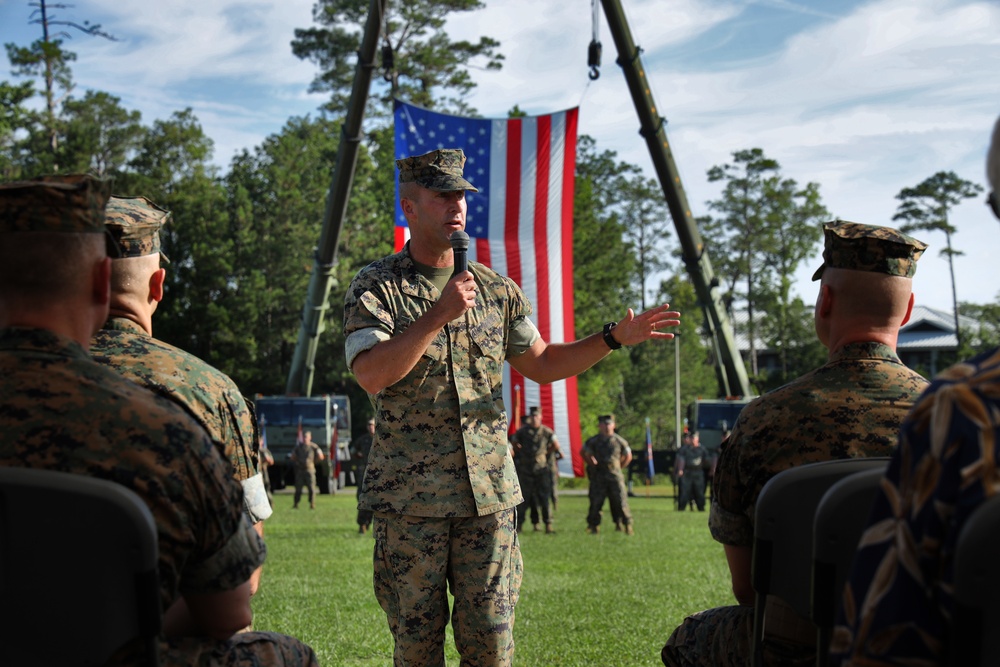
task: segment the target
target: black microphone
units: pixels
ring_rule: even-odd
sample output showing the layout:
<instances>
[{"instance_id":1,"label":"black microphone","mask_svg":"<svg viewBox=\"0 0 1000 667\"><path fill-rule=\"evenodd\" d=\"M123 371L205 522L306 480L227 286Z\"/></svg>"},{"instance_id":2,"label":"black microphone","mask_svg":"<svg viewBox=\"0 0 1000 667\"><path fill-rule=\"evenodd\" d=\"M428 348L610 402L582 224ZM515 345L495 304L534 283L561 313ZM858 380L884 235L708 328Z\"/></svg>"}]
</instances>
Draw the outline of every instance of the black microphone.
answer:
<instances>
[{"instance_id":1,"label":"black microphone","mask_svg":"<svg viewBox=\"0 0 1000 667\"><path fill-rule=\"evenodd\" d=\"M454 257L454 268L452 277L468 270L468 266L467 253L470 242L468 234L461 230L456 230L450 237L450 242L453 249Z\"/></svg>"}]
</instances>

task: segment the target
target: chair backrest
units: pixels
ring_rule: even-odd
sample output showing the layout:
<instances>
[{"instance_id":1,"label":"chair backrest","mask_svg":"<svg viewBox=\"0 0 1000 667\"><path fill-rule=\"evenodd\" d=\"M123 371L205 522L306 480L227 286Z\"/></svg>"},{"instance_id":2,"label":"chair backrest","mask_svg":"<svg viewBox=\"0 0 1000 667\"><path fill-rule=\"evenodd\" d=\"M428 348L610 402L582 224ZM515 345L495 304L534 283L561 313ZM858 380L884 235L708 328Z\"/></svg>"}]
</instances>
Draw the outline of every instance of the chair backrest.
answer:
<instances>
[{"instance_id":1,"label":"chair backrest","mask_svg":"<svg viewBox=\"0 0 1000 667\"><path fill-rule=\"evenodd\" d=\"M867 522L875 496L885 472L884 466L864 470L840 479L823 494L816 510L813 528L813 568L811 582L810 618L817 627L817 667L828 665L828 651L838 605L855 552Z\"/></svg>"},{"instance_id":2,"label":"chair backrest","mask_svg":"<svg viewBox=\"0 0 1000 667\"><path fill-rule=\"evenodd\" d=\"M158 547L156 524L148 507L132 490L115 483L74 474L23 468L0 468L0 665L57 665L64 667L104 664L117 649L139 637L147 664L158 664L157 641L162 619L157 563Z\"/></svg>"},{"instance_id":3,"label":"chair backrest","mask_svg":"<svg viewBox=\"0 0 1000 667\"><path fill-rule=\"evenodd\" d=\"M992 496L972 513L959 534L954 557L954 597L955 607L949 644L950 664L971 667L1000 664L1000 602L1000 500L1000 496Z\"/></svg>"},{"instance_id":4,"label":"chair backrest","mask_svg":"<svg viewBox=\"0 0 1000 667\"><path fill-rule=\"evenodd\" d=\"M755 591L755 604L753 624L753 665L761 665L761 649L764 627L764 607L768 595L777 596L789 605L805 620L810 617L810 584L812 576L812 527L816 509L824 493L835 483L846 476L872 468L884 470L888 461L887 456L826 461L802 465L778 473L763 486L755 508L755 530L752 561L752 584Z\"/></svg>"}]
</instances>

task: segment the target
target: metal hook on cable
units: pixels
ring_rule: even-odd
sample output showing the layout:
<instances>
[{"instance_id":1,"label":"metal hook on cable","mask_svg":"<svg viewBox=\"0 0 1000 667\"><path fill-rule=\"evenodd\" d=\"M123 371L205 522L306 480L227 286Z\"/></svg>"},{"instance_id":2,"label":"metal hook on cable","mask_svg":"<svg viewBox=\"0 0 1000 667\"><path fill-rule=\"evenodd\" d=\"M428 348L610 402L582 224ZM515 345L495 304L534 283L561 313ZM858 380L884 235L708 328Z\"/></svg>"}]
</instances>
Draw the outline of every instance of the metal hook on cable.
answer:
<instances>
[{"instance_id":1,"label":"metal hook on cable","mask_svg":"<svg viewBox=\"0 0 1000 667\"><path fill-rule=\"evenodd\" d=\"M391 82L393 77L394 61L394 56L391 44L387 41L381 50L383 74L383 79L387 82Z\"/></svg>"},{"instance_id":2,"label":"metal hook on cable","mask_svg":"<svg viewBox=\"0 0 1000 667\"><path fill-rule=\"evenodd\" d=\"M589 76L590 80L595 80L599 78L600 74L599 69L601 62L602 44L597 40L591 42L588 48L588 65L590 68Z\"/></svg>"},{"instance_id":3,"label":"metal hook on cable","mask_svg":"<svg viewBox=\"0 0 1000 667\"><path fill-rule=\"evenodd\" d=\"M588 75L591 81L598 79L600 75L599 69L601 62L602 45L598 38L599 13L598 6L598 0L592 0L592 40L588 48L588 67L590 67L590 71Z\"/></svg>"}]
</instances>

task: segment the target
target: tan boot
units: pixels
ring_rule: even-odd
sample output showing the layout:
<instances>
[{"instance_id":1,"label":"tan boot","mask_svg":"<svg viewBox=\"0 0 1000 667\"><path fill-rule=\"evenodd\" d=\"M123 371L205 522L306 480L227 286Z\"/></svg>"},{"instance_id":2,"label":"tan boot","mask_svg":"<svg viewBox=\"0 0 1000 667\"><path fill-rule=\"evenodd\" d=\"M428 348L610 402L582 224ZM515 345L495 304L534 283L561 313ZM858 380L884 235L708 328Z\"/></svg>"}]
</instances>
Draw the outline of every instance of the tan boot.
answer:
<instances>
[{"instance_id":1,"label":"tan boot","mask_svg":"<svg viewBox=\"0 0 1000 667\"><path fill-rule=\"evenodd\" d=\"M556 532L555 531L551 523L547 523L545 526L545 533L548 534L553 534Z\"/></svg>"},{"instance_id":2,"label":"tan boot","mask_svg":"<svg viewBox=\"0 0 1000 667\"><path fill-rule=\"evenodd\" d=\"M588 526L587 531L588 534L598 534L599 532L599 526Z\"/></svg>"},{"instance_id":3,"label":"tan boot","mask_svg":"<svg viewBox=\"0 0 1000 667\"><path fill-rule=\"evenodd\" d=\"M634 535L634 530L632 524L627 524L625 527L625 531L626 535Z\"/></svg>"}]
</instances>

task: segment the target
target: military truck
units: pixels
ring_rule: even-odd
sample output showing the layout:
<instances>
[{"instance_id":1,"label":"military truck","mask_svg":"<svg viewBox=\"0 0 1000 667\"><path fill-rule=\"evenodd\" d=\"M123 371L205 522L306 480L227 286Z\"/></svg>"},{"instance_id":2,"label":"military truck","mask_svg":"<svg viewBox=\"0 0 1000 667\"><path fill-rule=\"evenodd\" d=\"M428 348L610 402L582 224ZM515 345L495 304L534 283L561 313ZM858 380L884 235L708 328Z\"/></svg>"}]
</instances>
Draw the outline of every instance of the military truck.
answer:
<instances>
[{"instance_id":1,"label":"military truck","mask_svg":"<svg viewBox=\"0 0 1000 667\"><path fill-rule=\"evenodd\" d=\"M688 426L699 434L701 446L714 455L718 453L719 446L725 433L732 430L738 416L745 405L753 399L742 397L729 397L718 399L699 399L689 405L688 412Z\"/></svg>"},{"instance_id":2,"label":"military truck","mask_svg":"<svg viewBox=\"0 0 1000 667\"><path fill-rule=\"evenodd\" d=\"M317 467L317 484L321 493L329 493L337 488L336 479L331 487L331 473L335 471L337 460L344 460L351 437L351 417L349 397L337 395L306 396L257 396L255 403L258 419L274 461L268 472L273 489L277 490L294 483L294 470L290 457L297 440L300 423L303 432L311 431L313 441L321 447L328 458Z\"/></svg>"}]
</instances>

